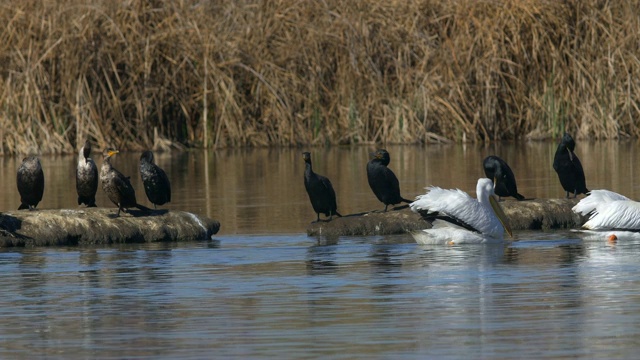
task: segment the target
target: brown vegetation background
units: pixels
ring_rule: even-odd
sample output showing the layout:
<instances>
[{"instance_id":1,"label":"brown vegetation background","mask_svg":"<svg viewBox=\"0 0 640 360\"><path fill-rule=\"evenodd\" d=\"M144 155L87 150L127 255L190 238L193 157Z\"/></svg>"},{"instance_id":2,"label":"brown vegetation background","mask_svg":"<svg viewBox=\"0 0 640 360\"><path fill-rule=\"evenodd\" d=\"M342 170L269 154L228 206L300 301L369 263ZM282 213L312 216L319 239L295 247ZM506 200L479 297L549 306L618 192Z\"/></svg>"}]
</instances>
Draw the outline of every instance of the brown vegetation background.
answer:
<instances>
[{"instance_id":1,"label":"brown vegetation background","mask_svg":"<svg viewBox=\"0 0 640 360\"><path fill-rule=\"evenodd\" d=\"M173 1L0 0L0 135L3 153L55 153L75 151L87 136L103 148L107 144L129 149L158 148L173 144L214 147L380 143L415 143L437 141L491 141L501 139L554 137L566 129L579 138L639 137L640 4L636 1L524 0L502 1L461 0L419 1L357 0Z\"/></svg>"}]
</instances>

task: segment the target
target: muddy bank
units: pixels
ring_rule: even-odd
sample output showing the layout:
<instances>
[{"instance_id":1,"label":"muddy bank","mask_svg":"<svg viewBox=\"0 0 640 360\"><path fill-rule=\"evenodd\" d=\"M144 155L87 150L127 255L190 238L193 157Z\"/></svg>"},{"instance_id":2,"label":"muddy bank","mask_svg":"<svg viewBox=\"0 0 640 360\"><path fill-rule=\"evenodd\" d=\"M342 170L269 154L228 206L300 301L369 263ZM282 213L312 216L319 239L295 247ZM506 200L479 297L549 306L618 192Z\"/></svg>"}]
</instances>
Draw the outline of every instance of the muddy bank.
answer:
<instances>
[{"instance_id":1,"label":"muddy bank","mask_svg":"<svg viewBox=\"0 0 640 360\"><path fill-rule=\"evenodd\" d=\"M429 228L430 223L406 207L399 210L388 211L387 213L379 212L371 212L344 216L340 218L335 218L329 222L312 223L307 228L307 234L311 236L336 236L401 234L413 230ZM511 224L512 230L545 230L567 228L577 228L581 226L584 219L570 210L580 199L532 199L534 200L517 201L505 200L500 203Z\"/></svg>"},{"instance_id":2,"label":"muddy bank","mask_svg":"<svg viewBox=\"0 0 640 360\"><path fill-rule=\"evenodd\" d=\"M219 222L205 217L182 211L156 210L149 212L138 211L134 210L117 218L113 217L117 209L107 208L83 208L81 209L63 209L57 210L15 211L5 212L0 215L0 247L25 246L73 245L86 244L101 244L147 242L204 240L209 238L219 230L220 226Z\"/></svg>"}]
</instances>

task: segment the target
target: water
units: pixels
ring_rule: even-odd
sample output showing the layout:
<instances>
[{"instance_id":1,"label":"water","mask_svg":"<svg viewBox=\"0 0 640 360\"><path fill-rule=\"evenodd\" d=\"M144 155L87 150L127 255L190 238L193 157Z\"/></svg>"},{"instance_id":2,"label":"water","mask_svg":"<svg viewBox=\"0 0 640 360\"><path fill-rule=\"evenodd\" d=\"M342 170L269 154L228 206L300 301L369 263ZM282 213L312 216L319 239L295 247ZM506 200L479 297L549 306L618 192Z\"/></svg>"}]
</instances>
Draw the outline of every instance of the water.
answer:
<instances>
[{"instance_id":1,"label":"water","mask_svg":"<svg viewBox=\"0 0 640 360\"><path fill-rule=\"evenodd\" d=\"M0 358L113 358L164 359L187 358L440 358L634 358L640 348L640 241L617 242L583 241L573 231L517 232L515 242L502 246L427 246L415 244L409 235L368 237L312 238L303 233L309 221L315 218L303 188L301 150L255 150L155 155L173 180L174 200L168 208L189 210L221 220L222 228L214 241L179 243L12 249L0 249L0 289ZM472 190L480 173L479 160L494 151L510 162L519 180L520 192L529 197L563 196L550 164L555 144L533 143L519 146L504 145L498 149L457 146L388 148L405 197L414 196L429 184ZM370 192L364 174L366 148L334 148L313 151L314 168L331 178L338 193L339 206L344 214L382 208ZM635 157L637 143L579 143L577 151L585 166L588 188L608 188L637 198ZM73 176L74 157L42 157L48 182L42 208L74 207ZM120 154L114 165L132 176L139 197L143 198L136 171L136 154ZM8 157L0 163L0 180L14 190L16 161ZM16 209L18 194L8 190L0 196L0 207ZM109 205L100 192L97 204Z\"/></svg>"}]
</instances>

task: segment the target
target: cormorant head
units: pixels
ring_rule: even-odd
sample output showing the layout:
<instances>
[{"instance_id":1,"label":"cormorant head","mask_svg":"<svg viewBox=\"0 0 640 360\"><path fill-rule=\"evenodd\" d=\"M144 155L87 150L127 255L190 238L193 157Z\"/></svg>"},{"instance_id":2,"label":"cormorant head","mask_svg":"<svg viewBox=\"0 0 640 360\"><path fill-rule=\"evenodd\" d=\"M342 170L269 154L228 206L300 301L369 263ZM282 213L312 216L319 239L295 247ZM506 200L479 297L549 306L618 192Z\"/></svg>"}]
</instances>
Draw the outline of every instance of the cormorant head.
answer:
<instances>
[{"instance_id":1,"label":"cormorant head","mask_svg":"<svg viewBox=\"0 0 640 360\"><path fill-rule=\"evenodd\" d=\"M90 156L92 148L91 149L91 144L89 140L86 140L82 148L82 152L85 159L88 159Z\"/></svg>"},{"instance_id":2,"label":"cormorant head","mask_svg":"<svg viewBox=\"0 0 640 360\"><path fill-rule=\"evenodd\" d=\"M483 161L483 168L488 179L489 178L495 178L496 169L499 168L499 163L498 165L496 158L495 160L495 156L491 155L492 156L487 156Z\"/></svg>"},{"instance_id":3,"label":"cormorant head","mask_svg":"<svg viewBox=\"0 0 640 360\"><path fill-rule=\"evenodd\" d=\"M562 139L561 144L565 147L571 151L574 151L575 147L575 142L573 138L567 133L565 132Z\"/></svg>"},{"instance_id":4,"label":"cormorant head","mask_svg":"<svg viewBox=\"0 0 640 360\"><path fill-rule=\"evenodd\" d=\"M309 163L310 165L311 161L310 154L309 152L303 152L303 161L304 159L305 163Z\"/></svg>"},{"instance_id":5,"label":"cormorant head","mask_svg":"<svg viewBox=\"0 0 640 360\"><path fill-rule=\"evenodd\" d=\"M33 155L31 155L24 158L23 157L23 162L25 165L34 166L40 166L40 162L38 157Z\"/></svg>"},{"instance_id":6,"label":"cormorant head","mask_svg":"<svg viewBox=\"0 0 640 360\"><path fill-rule=\"evenodd\" d=\"M381 163L386 166L390 163L390 156L388 152L384 149L379 149L375 152L370 154L372 155L374 160L378 160Z\"/></svg>"},{"instance_id":7,"label":"cormorant head","mask_svg":"<svg viewBox=\"0 0 640 360\"><path fill-rule=\"evenodd\" d=\"M154 156L152 152L147 150L143 152L140 158L140 162L145 161L149 163L154 163Z\"/></svg>"},{"instance_id":8,"label":"cormorant head","mask_svg":"<svg viewBox=\"0 0 640 360\"><path fill-rule=\"evenodd\" d=\"M103 155L105 159L107 159L116 154L120 152L119 151L115 149L111 148L107 148L106 150L105 148Z\"/></svg>"}]
</instances>

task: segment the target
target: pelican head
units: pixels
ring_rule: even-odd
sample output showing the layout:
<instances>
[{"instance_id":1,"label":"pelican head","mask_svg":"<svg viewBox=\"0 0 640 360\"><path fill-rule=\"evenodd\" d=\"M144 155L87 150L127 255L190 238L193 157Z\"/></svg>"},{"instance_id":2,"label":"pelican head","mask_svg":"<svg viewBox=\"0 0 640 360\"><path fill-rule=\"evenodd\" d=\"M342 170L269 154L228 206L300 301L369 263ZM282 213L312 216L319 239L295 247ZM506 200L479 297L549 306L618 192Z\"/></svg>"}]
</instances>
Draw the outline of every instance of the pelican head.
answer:
<instances>
[{"instance_id":1,"label":"pelican head","mask_svg":"<svg viewBox=\"0 0 640 360\"><path fill-rule=\"evenodd\" d=\"M480 178L477 183L476 193L479 202L483 204L488 204L493 210L496 216L510 237L513 237L511 229L507 218L498 202L494 193L495 182L487 178Z\"/></svg>"}]
</instances>

